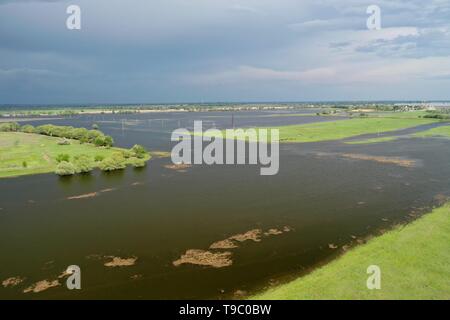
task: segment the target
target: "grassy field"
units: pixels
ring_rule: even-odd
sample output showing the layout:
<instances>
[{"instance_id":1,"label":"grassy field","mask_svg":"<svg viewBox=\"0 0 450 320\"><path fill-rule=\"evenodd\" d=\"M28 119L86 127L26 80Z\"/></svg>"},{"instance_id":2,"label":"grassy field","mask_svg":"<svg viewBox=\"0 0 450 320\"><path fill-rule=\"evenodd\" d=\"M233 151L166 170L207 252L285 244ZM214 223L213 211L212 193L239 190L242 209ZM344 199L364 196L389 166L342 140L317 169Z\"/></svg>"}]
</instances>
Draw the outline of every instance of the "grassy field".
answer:
<instances>
[{"instance_id":1,"label":"grassy field","mask_svg":"<svg viewBox=\"0 0 450 320\"><path fill-rule=\"evenodd\" d=\"M419 132L413 135L413 136L418 137L443 137L450 138L450 126L442 126L440 127L439 127L431 129L421 132Z\"/></svg>"},{"instance_id":2,"label":"grassy field","mask_svg":"<svg viewBox=\"0 0 450 320\"><path fill-rule=\"evenodd\" d=\"M446 204L408 225L400 227L351 250L338 259L311 273L292 282L252 297L252 299L446 299L450 299L450 204ZM369 290L366 286L366 281L369 275L365 273L369 265L378 265L381 269L381 290Z\"/></svg>"},{"instance_id":3,"label":"grassy field","mask_svg":"<svg viewBox=\"0 0 450 320\"><path fill-rule=\"evenodd\" d=\"M402 119L412 119L422 117L430 114L429 112L422 110L416 110L418 111L397 112L382 111L366 113L370 117L393 118L398 119L404 118Z\"/></svg>"},{"instance_id":4,"label":"grassy field","mask_svg":"<svg viewBox=\"0 0 450 320\"><path fill-rule=\"evenodd\" d=\"M434 122L437 120L428 119L410 118L399 118L395 119L391 118L357 118L353 119L330 122L325 122L301 125L297 125L280 127L280 142L311 142L331 140L338 140L364 134L369 134L393 131Z\"/></svg>"},{"instance_id":5,"label":"grassy field","mask_svg":"<svg viewBox=\"0 0 450 320\"><path fill-rule=\"evenodd\" d=\"M369 144L385 142L393 141L399 138L395 136L391 136L387 137L383 137L360 140L350 141L344 142L347 144Z\"/></svg>"},{"instance_id":6,"label":"grassy field","mask_svg":"<svg viewBox=\"0 0 450 320\"><path fill-rule=\"evenodd\" d=\"M74 156L84 154L93 159L98 155L105 157L111 156L114 153L124 149L114 148L107 149L88 144L81 144L75 140L71 140L71 145L58 145L59 138L52 137L41 135L16 132L0 132L0 178L41 173L53 172L58 164L55 159L58 154L68 154L72 160ZM23 166L25 161L26 167Z\"/></svg>"},{"instance_id":7,"label":"grassy field","mask_svg":"<svg viewBox=\"0 0 450 320\"><path fill-rule=\"evenodd\" d=\"M264 129L279 129L280 137L280 142L295 142L299 143L324 141L333 140L338 140L365 134L370 134L393 131L427 124L439 121L434 119L412 118L353 118L353 119L305 124L266 128ZM226 133L223 130L222 134Z\"/></svg>"}]
</instances>

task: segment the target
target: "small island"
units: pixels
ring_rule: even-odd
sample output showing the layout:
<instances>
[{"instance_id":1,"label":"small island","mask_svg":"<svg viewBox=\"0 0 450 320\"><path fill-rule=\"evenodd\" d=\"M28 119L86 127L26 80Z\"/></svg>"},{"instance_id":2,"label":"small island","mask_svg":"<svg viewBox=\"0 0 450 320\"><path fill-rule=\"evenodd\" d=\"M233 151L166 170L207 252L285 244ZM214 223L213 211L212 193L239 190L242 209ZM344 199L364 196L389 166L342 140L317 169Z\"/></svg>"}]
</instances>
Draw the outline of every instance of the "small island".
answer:
<instances>
[{"instance_id":1,"label":"small island","mask_svg":"<svg viewBox=\"0 0 450 320\"><path fill-rule=\"evenodd\" d=\"M96 168L106 171L111 171L124 169L129 165L136 167L144 167L151 157L144 147L136 145L130 149L113 147L114 140L97 129L76 128L67 126L44 125L36 127L29 125L21 126L14 122L0 123L0 178L14 177L35 174L54 172L59 175L63 176L89 172Z\"/></svg>"}]
</instances>

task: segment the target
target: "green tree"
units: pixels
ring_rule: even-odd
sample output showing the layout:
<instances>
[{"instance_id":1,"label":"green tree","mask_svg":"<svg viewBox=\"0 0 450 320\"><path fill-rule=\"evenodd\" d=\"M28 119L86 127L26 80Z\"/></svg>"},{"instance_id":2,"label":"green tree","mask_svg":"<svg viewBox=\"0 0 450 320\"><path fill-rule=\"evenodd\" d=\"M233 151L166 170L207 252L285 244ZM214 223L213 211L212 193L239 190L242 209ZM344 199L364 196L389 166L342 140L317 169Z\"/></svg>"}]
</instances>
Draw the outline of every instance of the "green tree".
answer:
<instances>
[{"instance_id":1,"label":"green tree","mask_svg":"<svg viewBox=\"0 0 450 320\"><path fill-rule=\"evenodd\" d=\"M106 136L105 137L105 146L108 147L112 147L114 145L114 141L112 137L108 135Z\"/></svg>"},{"instance_id":2,"label":"green tree","mask_svg":"<svg viewBox=\"0 0 450 320\"><path fill-rule=\"evenodd\" d=\"M86 155L80 155L75 158L73 162L77 173L87 173L92 171L93 169L93 165L91 159Z\"/></svg>"},{"instance_id":3,"label":"green tree","mask_svg":"<svg viewBox=\"0 0 450 320\"><path fill-rule=\"evenodd\" d=\"M142 159L134 158L133 158L129 161L132 166L136 168L141 168L146 166L146 161Z\"/></svg>"},{"instance_id":4,"label":"green tree","mask_svg":"<svg viewBox=\"0 0 450 320\"><path fill-rule=\"evenodd\" d=\"M111 156L113 157L106 158L101 162L99 166L102 171L111 171L124 169L126 166L125 162L120 160L120 158Z\"/></svg>"},{"instance_id":5,"label":"green tree","mask_svg":"<svg viewBox=\"0 0 450 320\"><path fill-rule=\"evenodd\" d=\"M16 122L8 122L0 124L0 132L14 132L19 131L20 127L20 125Z\"/></svg>"},{"instance_id":6,"label":"green tree","mask_svg":"<svg viewBox=\"0 0 450 320\"><path fill-rule=\"evenodd\" d=\"M25 133L35 133L35 127L31 125L27 124L27 125L22 126L20 130L21 131Z\"/></svg>"},{"instance_id":7,"label":"green tree","mask_svg":"<svg viewBox=\"0 0 450 320\"><path fill-rule=\"evenodd\" d=\"M131 149L131 151L134 155L136 158L143 159L147 155L147 151L143 146L139 145L134 145Z\"/></svg>"},{"instance_id":8,"label":"green tree","mask_svg":"<svg viewBox=\"0 0 450 320\"><path fill-rule=\"evenodd\" d=\"M72 163L65 161L63 161L59 163L55 171L56 174L62 176L72 175L76 173L76 171L74 166Z\"/></svg>"}]
</instances>

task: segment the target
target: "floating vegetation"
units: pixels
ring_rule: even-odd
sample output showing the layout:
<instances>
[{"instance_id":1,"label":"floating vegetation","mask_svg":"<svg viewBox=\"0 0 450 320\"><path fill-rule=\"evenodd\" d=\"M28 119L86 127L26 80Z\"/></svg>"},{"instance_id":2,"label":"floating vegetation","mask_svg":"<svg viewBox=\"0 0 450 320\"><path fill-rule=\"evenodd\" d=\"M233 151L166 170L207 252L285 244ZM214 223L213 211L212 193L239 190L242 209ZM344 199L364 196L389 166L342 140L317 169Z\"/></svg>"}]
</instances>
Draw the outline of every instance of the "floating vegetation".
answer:
<instances>
[{"instance_id":1,"label":"floating vegetation","mask_svg":"<svg viewBox=\"0 0 450 320\"><path fill-rule=\"evenodd\" d=\"M104 263L104 266L109 267L123 267L136 265L135 264L137 260L137 257L125 258L118 257L112 256L108 256L104 258L107 258L111 260L109 261Z\"/></svg>"},{"instance_id":2,"label":"floating vegetation","mask_svg":"<svg viewBox=\"0 0 450 320\"><path fill-rule=\"evenodd\" d=\"M232 265L231 257L232 253L230 252L223 252L215 253L208 251L196 249L190 249L177 260L173 262L173 266L178 266L184 264L190 264L206 266L210 266L215 268L219 268L226 267Z\"/></svg>"},{"instance_id":3,"label":"floating vegetation","mask_svg":"<svg viewBox=\"0 0 450 320\"><path fill-rule=\"evenodd\" d=\"M18 285L24 281L25 279L25 278L18 276L16 277L11 277L7 279L6 279L2 282L2 286L6 288L7 287L14 287Z\"/></svg>"},{"instance_id":4,"label":"floating vegetation","mask_svg":"<svg viewBox=\"0 0 450 320\"><path fill-rule=\"evenodd\" d=\"M57 280L49 281L51 280L43 280L38 282L23 290L24 293L30 293L28 292L38 293L44 291L53 287L60 286L60 282Z\"/></svg>"},{"instance_id":5,"label":"floating vegetation","mask_svg":"<svg viewBox=\"0 0 450 320\"><path fill-rule=\"evenodd\" d=\"M320 157L323 156L337 156L348 159L355 160L371 161L384 164L391 164L399 166L404 167L410 168L418 166L418 160L410 159L406 159L399 157L377 156L370 155L364 154L340 153L328 153L320 152L315 154Z\"/></svg>"},{"instance_id":6,"label":"floating vegetation","mask_svg":"<svg viewBox=\"0 0 450 320\"><path fill-rule=\"evenodd\" d=\"M168 169L183 172L185 172L185 170L192 167L192 165L188 164L171 164L167 165L164 165L165 168Z\"/></svg>"},{"instance_id":7,"label":"floating vegetation","mask_svg":"<svg viewBox=\"0 0 450 320\"><path fill-rule=\"evenodd\" d=\"M401 158L397 157L375 156L368 155L362 154L355 154L343 153L339 155L345 158L353 159L358 160L372 161L380 163L388 164L392 164L404 167L408 167L409 168L417 166L417 161L415 160Z\"/></svg>"},{"instance_id":8,"label":"floating vegetation","mask_svg":"<svg viewBox=\"0 0 450 320\"><path fill-rule=\"evenodd\" d=\"M96 192L91 192L93 193L89 193L81 195L75 196L67 197L67 200L76 200L81 199L92 198L98 196L98 193Z\"/></svg>"},{"instance_id":9,"label":"floating vegetation","mask_svg":"<svg viewBox=\"0 0 450 320\"><path fill-rule=\"evenodd\" d=\"M173 262L174 266L178 266L182 264L190 264L207 266L211 266L217 268L225 267L231 265L233 261L231 260L232 253L228 251L222 252L214 252L197 249L190 249L177 260ZM292 230L290 227L286 226L281 229L272 228L264 232L260 229L253 229L240 234L236 234L225 239L212 243L209 247L209 249L217 250L224 249L233 249L238 248L238 243L244 242L250 240L256 242L261 242L263 236L266 237L275 235L279 235Z\"/></svg>"},{"instance_id":10,"label":"floating vegetation","mask_svg":"<svg viewBox=\"0 0 450 320\"><path fill-rule=\"evenodd\" d=\"M251 230L241 234L237 234L230 237L227 239L234 240L235 240L239 242L243 242L249 240L255 241L256 242L260 242L261 240L262 229L254 229L252 230Z\"/></svg>"},{"instance_id":11,"label":"floating vegetation","mask_svg":"<svg viewBox=\"0 0 450 320\"><path fill-rule=\"evenodd\" d=\"M62 279L71 275L73 273L71 273L66 270L64 270L59 276L58 274L58 279Z\"/></svg>"},{"instance_id":12,"label":"floating vegetation","mask_svg":"<svg viewBox=\"0 0 450 320\"><path fill-rule=\"evenodd\" d=\"M139 280L143 278L143 275L141 274L137 274L130 276L130 279L133 280Z\"/></svg>"},{"instance_id":13,"label":"floating vegetation","mask_svg":"<svg viewBox=\"0 0 450 320\"><path fill-rule=\"evenodd\" d=\"M239 247L230 239L226 239L224 240L218 241L211 244L209 248L212 249L230 249Z\"/></svg>"},{"instance_id":14,"label":"floating vegetation","mask_svg":"<svg viewBox=\"0 0 450 320\"><path fill-rule=\"evenodd\" d=\"M118 190L115 188L107 188L96 192L93 192L75 196L68 197L65 199L70 200L75 200L93 198L98 196L102 193L106 193Z\"/></svg>"},{"instance_id":15,"label":"floating vegetation","mask_svg":"<svg viewBox=\"0 0 450 320\"><path fill-rule=\"evenodd\" d=\"M265 236L275 235L279 235L283 233L283 231L278 229L272 228L265 232L264 233Z\"/></svg>"}]
</instances>

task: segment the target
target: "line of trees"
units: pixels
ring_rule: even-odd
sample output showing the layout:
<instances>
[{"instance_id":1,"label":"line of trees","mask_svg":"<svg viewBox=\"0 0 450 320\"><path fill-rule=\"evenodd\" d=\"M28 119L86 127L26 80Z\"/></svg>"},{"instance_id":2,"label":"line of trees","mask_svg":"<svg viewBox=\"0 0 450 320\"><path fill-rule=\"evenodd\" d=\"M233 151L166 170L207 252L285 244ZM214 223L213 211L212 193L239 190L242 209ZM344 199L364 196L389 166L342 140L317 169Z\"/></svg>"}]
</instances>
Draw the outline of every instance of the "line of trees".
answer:
<instances>
[{"instance_id":1,"label":"line of trees","mask_svg":"<svg viewBox=\"0 0 450 320\"><path fill-rule=\"evenodd\" d=\"M31 125L27 125L21 126L15 122L0 123L0 132L17 132L32 133L55 137L78 140L82 143L91 143L97 146L112 147L114 143L114 141L112 137L103 133L100 131L95 129L89 130L85 128L75 128L71 126L58 126L50 124L43 125L35 127Z\"/></svg>"},{"instance_id":2,"label":"line of trees","mask_svg":"<svg viewBox=\"0 0 450 320\"><path fill-rule=\"evenodd\" d=\"M128 164L138 168L144 167L149 156L147 151L142 145L135 145L130 149L116 152L106 158L100 155L96 155L93 159L87 155L83 155L85 154L74 156L72 160L68 154L61 154L57 155L56 160L58 163L55 173L61 176L73 175L79 173L90 173L95 167L99 167L101 170L106 172L125 169Z\"/></svg>"}]
</instances>

